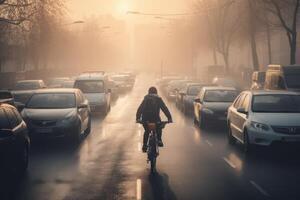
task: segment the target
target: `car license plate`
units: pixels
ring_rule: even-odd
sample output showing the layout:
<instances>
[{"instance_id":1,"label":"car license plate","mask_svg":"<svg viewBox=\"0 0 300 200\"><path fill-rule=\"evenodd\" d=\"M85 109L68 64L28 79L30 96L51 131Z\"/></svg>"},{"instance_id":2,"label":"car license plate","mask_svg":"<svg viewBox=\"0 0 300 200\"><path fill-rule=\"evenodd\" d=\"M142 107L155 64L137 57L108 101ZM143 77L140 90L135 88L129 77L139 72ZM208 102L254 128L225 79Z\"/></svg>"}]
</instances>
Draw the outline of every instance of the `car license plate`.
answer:
<instances>
[{"instance_id":1,"label":"car license plate","mask_svg":"<svg viewBox=\"0 0 300 200\"><path fill-rule=\"evenodd\" d=\"M41 134L47 134L52 132L52 129L50 128L40 128L42 129L37 129L37 132Z\"/></svg>"}]
</instances>

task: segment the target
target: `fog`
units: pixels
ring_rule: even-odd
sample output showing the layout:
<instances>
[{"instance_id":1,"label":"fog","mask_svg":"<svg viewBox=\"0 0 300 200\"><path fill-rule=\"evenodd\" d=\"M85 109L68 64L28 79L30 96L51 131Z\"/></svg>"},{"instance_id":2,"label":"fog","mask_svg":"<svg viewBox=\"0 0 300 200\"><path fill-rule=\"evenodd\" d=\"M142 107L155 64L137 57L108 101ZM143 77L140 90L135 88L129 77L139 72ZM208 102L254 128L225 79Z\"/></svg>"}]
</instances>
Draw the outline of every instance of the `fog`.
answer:
<instances>
[{"instance_id":1,"label":"fog","mask_svg":"<svg viewBox=\"0 0 300 200\"><path fill-rule=\"evenodd\" d=\"M297 44L296 40L291 43L286 36L286 29L273 11L275 7L264 1L256 1L250 4L245 1L237 1L233 3L226 0L208 1L188 0L146 0L142 1L134 0L89 0L85 1L73 0L48 0L41 2L37 1L25 6L21 4L10 9L6 6L0 4L3 15L1 24L1 57L0 68L2 72L9 72L39 70L47 70L77 73L88 70L102 70L111 71L122 70L151 71L157 74L164 75L178 73L188 76L199 77L209 65L222 65L226 73L233 74L245 71L262 70L270 63L285 64L294 62L298 55L294 53L297 48L290 48L291 44ZM292 5L279 2L282 7L282 12L286 12L285 18L286 24L291 25L293 20L288 14ZM269 7L270 12L264 12L264 6Z\"/></svg>"}]
</instances>

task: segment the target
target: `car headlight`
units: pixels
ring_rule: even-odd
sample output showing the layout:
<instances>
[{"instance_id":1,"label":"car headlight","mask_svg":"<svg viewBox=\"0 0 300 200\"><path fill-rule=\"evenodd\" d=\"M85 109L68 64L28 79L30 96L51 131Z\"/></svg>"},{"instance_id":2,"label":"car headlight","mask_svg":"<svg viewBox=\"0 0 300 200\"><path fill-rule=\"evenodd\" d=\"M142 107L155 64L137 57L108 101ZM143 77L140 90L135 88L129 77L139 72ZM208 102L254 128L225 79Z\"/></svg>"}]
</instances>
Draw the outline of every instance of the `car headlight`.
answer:
<instances>
[{"instance_id":1,"label":"car headlight","mask_svg":"<svg viewBox=\"0 0 300 200\"><path fill-rule=\"evenodd\" d=\"M202 111L203 112L206 114L211 114L211 115L215 113L211 110L207 108L203 108Z\"/></svg>"},{"instance_id":2,"label":"car headlight","mask_svg":"<svg viewBox=\"0 0 300 200\"><path fill-rule=\"evenodd\" d=\"M269 126L265 124L252 121L251 123L251 127L259 131L268 131L269 130Z\"/></svg>"},{"instance_id":3,"label":"car headlight","mask_svg":"<svg viewBox=\"0 0 300 200\"><path fill-rule=\"evenodd\" d=\"M60 121L62 125L63 124L68 124L73 122L76 121L77 117L75 113L71 112L73 113L71 113L65 117L65 118Z\"/></svg>"}]
</instances>

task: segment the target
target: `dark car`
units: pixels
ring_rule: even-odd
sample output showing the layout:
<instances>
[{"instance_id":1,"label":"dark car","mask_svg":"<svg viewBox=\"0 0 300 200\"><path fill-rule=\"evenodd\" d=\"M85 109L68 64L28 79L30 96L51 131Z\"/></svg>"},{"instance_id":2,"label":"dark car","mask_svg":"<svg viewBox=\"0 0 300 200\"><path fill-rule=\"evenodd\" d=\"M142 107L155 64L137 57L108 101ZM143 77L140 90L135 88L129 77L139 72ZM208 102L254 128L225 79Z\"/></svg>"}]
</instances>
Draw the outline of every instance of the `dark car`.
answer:
<instances>
[{"instance_id":1,"label":"dark car","mask_svg":"<svg viewBox=\"0 0 300 200\"><path fill-rule=\"evenodd\" d=\"M18 81L16 84L15 89L12 93L14 97L15 102L19 102L23 104L26 104L28 100L34 92L36 90L46 88L46 86L43 80L26 80L22 81Z\"/></svg>"},{"instance_id":2,"label":"dark car","mask_svg":"<svg viewBox=\"0 0 300 200\"><path fill-rule=\"evenodd\" d=\"M91 132L91 119L90 108L87 100L79 89L44 89L36 91L28 101L23 110L22 115L28 126L30 137L33 140L46 139L59 139L63 138L70 142L70 141L74 144L78 144L81 140L82 136Z\"/></svg>"},{"instance_id":3,"label":"dark car","mask_svg":"<svg viewBox=\"0 0 300 200\"><path fill-rule=\"evenodd\" d=\"M196 123L201 127L199 128L204 128L206 127L208 123L217 122L223 122L225 123L227 119L227 111L230 106L238 95L238 91L234 88L228 87L203 87L199 94L197 96L194 101L194 115L195 123Z\"/></svg>"},{"instance_id":4,"label":"dark car","mask_svg":"<svg viewBox=\"0 0 300 200\"><path fill-rule=\"evenodd\" d=\"M185 88L180 91L178 97L179 95L178 105L177 105L185 114L189 114L193 113L194 107L194 101L196 97L204 86L209 86L208 84L196 83L188 83Z\"/></svg>"},{"instance_id":5,"label":"dark car","mask_svg":"<svg viewBox=\"0 0 300 200\"><path fill-rule=\"evenodd\" d=\"M21 173L25 172L28 166L29 151L30 145L30 140L28 136L27 126L26 125L16 108L8 104L0 104L0 152L1 168L4 168L8 170L16 170L17 173Z\"/></svg>"}]
</instances>

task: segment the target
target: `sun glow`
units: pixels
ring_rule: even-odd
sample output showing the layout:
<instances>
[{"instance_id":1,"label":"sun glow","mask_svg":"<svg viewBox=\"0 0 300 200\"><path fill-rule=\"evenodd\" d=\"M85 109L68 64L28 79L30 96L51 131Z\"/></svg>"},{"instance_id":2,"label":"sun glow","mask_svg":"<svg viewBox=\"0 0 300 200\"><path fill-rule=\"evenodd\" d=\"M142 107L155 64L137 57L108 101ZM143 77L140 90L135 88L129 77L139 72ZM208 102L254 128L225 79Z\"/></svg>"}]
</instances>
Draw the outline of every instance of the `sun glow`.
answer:
<instances>
[{"instance_id":1,"label":"sun glow","mask_svg":"<svg viewBox=\"0 0 300 200\"><path fill-rule=\"evenodd\" d=\"M118 15L126 15L127 13L130 9L130 7L129 2L123 0L118 3L116 8L117 10Z\"/></svg>"}]
</instances>

